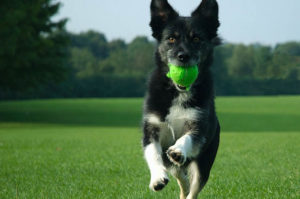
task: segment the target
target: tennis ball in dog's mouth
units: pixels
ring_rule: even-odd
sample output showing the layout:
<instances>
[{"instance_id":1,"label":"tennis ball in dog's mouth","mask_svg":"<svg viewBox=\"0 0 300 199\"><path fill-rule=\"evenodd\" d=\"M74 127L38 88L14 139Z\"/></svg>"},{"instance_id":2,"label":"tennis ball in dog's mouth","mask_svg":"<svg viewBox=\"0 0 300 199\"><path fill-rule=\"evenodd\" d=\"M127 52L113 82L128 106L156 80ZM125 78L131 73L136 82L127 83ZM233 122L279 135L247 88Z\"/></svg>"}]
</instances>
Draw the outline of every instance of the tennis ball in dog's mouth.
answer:
<instances>
[{"instance_id":1,"label":"tennis ball in dog's mouth","mask_svg":"<svg viewBox=\"0 0 300 199\"><path fill-rule=\"evenodd\" d=\"M189 90L191 86L197 78L199 73L197 65L191 66L176 66L172 64L168 64L169 68L169 72L167 73L167 77L169 77L175 83L180 86L185 87L186 87L186 90Z\"/></svg>"}]
</instances>

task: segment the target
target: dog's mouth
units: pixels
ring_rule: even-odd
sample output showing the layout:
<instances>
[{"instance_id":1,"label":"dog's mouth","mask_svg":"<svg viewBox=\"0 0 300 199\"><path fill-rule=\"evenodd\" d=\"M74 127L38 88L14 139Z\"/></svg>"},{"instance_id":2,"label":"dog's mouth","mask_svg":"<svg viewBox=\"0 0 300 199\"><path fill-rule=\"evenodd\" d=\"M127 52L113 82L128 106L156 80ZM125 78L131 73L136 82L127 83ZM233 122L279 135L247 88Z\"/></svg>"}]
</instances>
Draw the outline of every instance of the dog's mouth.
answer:
<instances>
[{"instance_id":1,"label":"dog's mouth","mask_svg":"<svg viewBox=\"0 0 300 199\"><path fill-rule=\"evenodd\" d=\"M187 91L187 87L179 85L180 84L175 84L176 88L180 91Z\"/></svg>"}]
</instances>

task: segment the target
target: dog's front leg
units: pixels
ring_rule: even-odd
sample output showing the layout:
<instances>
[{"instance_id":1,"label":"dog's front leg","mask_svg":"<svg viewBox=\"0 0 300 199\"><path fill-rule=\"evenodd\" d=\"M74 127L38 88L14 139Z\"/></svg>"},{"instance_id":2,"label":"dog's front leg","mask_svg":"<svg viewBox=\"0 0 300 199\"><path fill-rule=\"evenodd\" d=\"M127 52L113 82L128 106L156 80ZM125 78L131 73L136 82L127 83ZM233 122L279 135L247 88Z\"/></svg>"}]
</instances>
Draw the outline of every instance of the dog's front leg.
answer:
<instances>
[{"instance_id":1,"label":"dog's front leg","mask_svg":"<svg viewBox=\"0 0 300 199\"><path fill-rule=\"evenodd\" d=\"M176 143L167 150L167 155L171 162L173 162L175 165L180 166L184 164L187 158L193 158L197 156L200 152L201 147L205 142L206 141L204 137L202 137L198 134L196 126L198 126L192 123L188 123L186 124L187 128L186 127L187 131L185 131L184 135L177 140Z\"/></svg>"},{"instance_id":2,"label":"dog's front leg","mask_svg":"<svg viewBox=\"0 0 300 199\"><path fill-rule=\"evenodd\" d=\"M163 164L162 157L161 158L162 151L161 147L158 142L153 142L146 146L144 153L146 161L150 170L151 176L150 184L149 186L152 190L157 191L158 191L164 188L167 184L169 180L168 176L166 172L166 169Z\"/></svg>"},{"instance_id":3,"label":"dog's front leg","mask_svg":"<svg viewBox=\"0 0 300 199\"><path fill-rule=\"evenodd\" d=\"M153 119L152 117L152 120L144 122L144 136L143 140L144 152L144 156L148 165L151 174L151 178L149 187L154 191L158 191L162 189L166 186L169 181L165 166L163 165L162 154L162 148L159 142L159 138L160 128L159 121L157 120L152 121Z\"/></svg>"}]
</instances>

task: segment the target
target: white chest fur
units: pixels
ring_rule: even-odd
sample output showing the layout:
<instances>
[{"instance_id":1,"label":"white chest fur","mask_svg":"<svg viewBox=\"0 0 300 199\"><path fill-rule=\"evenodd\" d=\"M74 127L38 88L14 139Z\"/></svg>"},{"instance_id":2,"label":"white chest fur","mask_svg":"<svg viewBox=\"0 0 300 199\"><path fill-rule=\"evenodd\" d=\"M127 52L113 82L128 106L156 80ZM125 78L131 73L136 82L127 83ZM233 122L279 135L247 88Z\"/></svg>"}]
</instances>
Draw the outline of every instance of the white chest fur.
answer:
<instances>
[{"instance_id":1,"label":"white chest fur","mask_svg":"<svg viewBox=\"0 0 300 199\"><path fill-rule=\"evenodd\" d=\"M187 120L188 121L192 121L199 120L200 118L201 112L200 108L184 108L183 103L189 100L192 94L188 93L182 93L176 98L172 101L172 105L169 110L169 114L166 117L164 122L161 121L156 115L152 114L147 115L145 119L146 119L151 123L157 125L159 125L160 129L160 142L162 146L169 146L175 143L175 141L179 138L184 135L184 126Z\"/></svg>"},{"instance_id":2,"label":"white chest fur","mask_svg":"<svg viewBox=\"0 0 300 199\"><path fill-rule=\"evenodd\" d=\"M172 105L169 110L169 114L166 117L166 121L171 129L170 129L174 135L175 139L177 139L182 136L185 132L183 131L184 125L187 121L193 121L198 120L201 113L201 112L200 108L187 108L183 107L183 103L187 101L188 101L192 94L188 93L183 93L173 100Z\"/></svg>"}]
</instances>

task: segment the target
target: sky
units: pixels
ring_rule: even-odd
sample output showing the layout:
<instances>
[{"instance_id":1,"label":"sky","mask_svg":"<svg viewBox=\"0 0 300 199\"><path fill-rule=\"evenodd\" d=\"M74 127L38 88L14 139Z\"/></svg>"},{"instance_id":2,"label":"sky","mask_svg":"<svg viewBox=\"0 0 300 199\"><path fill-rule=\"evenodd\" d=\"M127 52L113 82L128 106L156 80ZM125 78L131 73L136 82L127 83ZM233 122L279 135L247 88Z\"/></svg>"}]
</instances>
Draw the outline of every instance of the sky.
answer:
<instances>
[{"instance_id":1,"label":"sky","mask_svg":"<svg viewBox=\"0 0 300 199\"><path fill-rule=\"evenodd\" d=\"M259 43L267 45L273 45L288 41L300 41L300 0L219 0L219 14L221 25L218 33L225 42L242 43L246 44L255 43ZM63 18L68 18L67 30L76 33L83 32L89 30L95 30L104 33L108 40L118 39L120 38L129 42L137 36L145 35L151 38L151 30L149 26L150 16L150 0L55 0L63 3L59 12L52 20L57 20ZM174 9L184 16L189 16L192 11L200 4L200 0L168 0Z\"/></svg>"}]
</instances>

